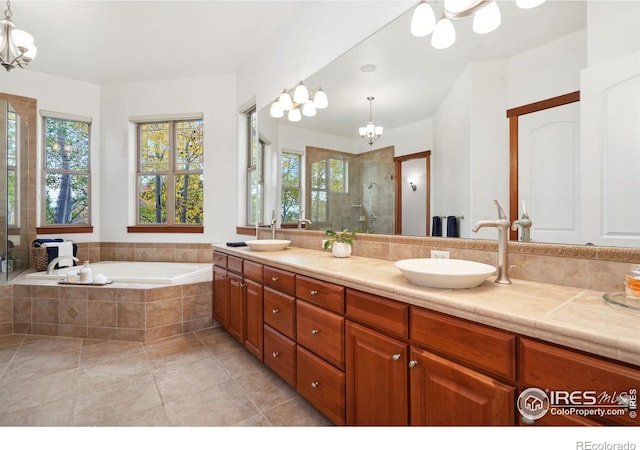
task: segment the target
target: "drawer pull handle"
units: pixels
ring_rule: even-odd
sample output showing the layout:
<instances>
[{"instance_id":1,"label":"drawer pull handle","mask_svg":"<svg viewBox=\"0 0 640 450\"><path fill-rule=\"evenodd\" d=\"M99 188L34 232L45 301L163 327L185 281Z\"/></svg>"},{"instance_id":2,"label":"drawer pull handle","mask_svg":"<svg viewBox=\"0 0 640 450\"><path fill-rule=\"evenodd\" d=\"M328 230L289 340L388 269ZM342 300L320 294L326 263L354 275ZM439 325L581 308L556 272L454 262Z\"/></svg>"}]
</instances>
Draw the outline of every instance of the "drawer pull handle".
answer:
<instances>
[{"instance_id":1,"label":"drawer pull handle","mask_svg":"<svg viewBox=\"0 0 640 450\"><path fill-rule=\"evenodd\" d=\"M319 330L317 329L312 329L311 332L312 335L317 335L319 332Z\"/></svg>"},{"instance_id":2,"label":"drawer pull handle","mask_svg":"<svg viewBox=\"0 0 640 450\"><path fill-rule=\"evenodd\" d=\"M279 278L276 276L272 277L271 280L275 282L278 281Z\"/></svg>"},{"instance_id":3,"label":"drawer pull handle","mask_svg":"<svg viewBox=\"0 0 640 450\"><path fill-rule=\"evenodd\" d=\"M414 360L411 360L409 363L409 368L413 368L418 365L418 361Z\"/></svg>"},{"instance_id":4,"label":"drawer pull handle","mask_svg":"<svg viewBox=\"0 0 640 450\"><path fill-rule=\"evenodd\" d=\"M319 382L317 381L315 381L311 383L311 387L313 388L317 388L319 384Z\"/></svg>"},{"instance_id":5,"label":"drawer pull handle","mask_svg":"<svg viewBox=\"0 0 640 450\"><path fill-rule=\"evenodd\" d=\"M272 313L275 314L279 313L279 310L278 309L274 309L273 308Z\"/></svg>"},{"instance_id":6,"label":"drawer pull handle","mask_svg":"<svg viewBox=\"0 0 640 450\"><path fill-rule=\"evenodd\" d=\"M401 354L393 354L392 356L392 360L396 361L400 360L401 356Z\"/></svg>"},{"instance_id":7,"label":"drawer pull handle","mask_svg":"<svg viewBox=\"0 0 640 450\"><path fill-rule=\"evenodd\" d=\"M311 290L310 293L310 295L314 296L318 294L318 291L316 290Z\"/></svg>"},{"instance_id":8,"label":"drawer pull handle","mask_svg":"<svg viewBox=\"0 0 640 450\"><path fill-rule=\"evenodd\" d=\"M279 352L273 352L272 354L274 358L277 358L279 356Z\"/></svg>"}]
</instances>

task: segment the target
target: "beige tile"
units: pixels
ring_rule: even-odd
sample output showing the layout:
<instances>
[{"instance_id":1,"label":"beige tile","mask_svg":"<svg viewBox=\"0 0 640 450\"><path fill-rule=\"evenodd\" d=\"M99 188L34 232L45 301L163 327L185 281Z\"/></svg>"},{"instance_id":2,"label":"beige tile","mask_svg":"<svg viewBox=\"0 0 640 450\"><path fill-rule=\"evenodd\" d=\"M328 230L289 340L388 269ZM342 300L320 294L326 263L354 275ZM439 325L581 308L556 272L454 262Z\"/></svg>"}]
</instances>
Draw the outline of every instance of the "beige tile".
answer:
<instances>
[{"instance_id":1,"label":"beige tile","mask_svg":"<svg viewBox=\"0 0 640 450\"><path fill-rule=\"evenodd\" d=\"M78 368L49 374L47 376L25 379L20 378L7 380L7 375L3 376L0 380L0 414L10 413L34 407L72 396L75 390L78 373Z\"/></svg>"},{"instance_id":2,"label":"beige tile","mask_svg":"<svg viewBox=\"0 0 640 450\"><path fill-rule=\"evenodd\" d=\"M182 298L174 298L169 300L162 300L146 303L146 329L177 323L182 323Z\"/></svg>"},{"instance_id":3,"label":"beige tile","mask_svg":"<svg viewBox=\"0 0 640 450\"><path fill-rule=\"evenodd\" d=\"M33 322L42 323L55 324L59 323L59 299L34 298L32 304L32 318Z\"/></svg>"},{"instance_id":4,"label":"beige tile","mask_svg":"<svg viewBox=\"0 0 640 450\"><path fill-rule=\"evenodd\" d=\"M256 357L248 352L244 349L239 349L237 350L218 354L217 358L220 363L231 376L235 378L242 377L267 370L266 369L265 365L259 361Z\"/></svg>"},{"instance_id":5,"label":"beige tile","mask_svg":"<svg viewBox=\"0 0 640 450\"><path fill-rule=\"evenodd\" d=\"M82 366L91 364L102 363L106 361L111 361L137 354L141 354L144 352L142 344L132 342L110 341L102 341L97 343L93 342L82 347L81 362Z\"/></svg>"},{"instance_id":6,"label":"beige tile","mask_svg":"<svg viewBox=\"0 0 640 450\"><path fill-rule=\"evenodd\" d=\"M264 412L269 422L275 426L328 426L332 423L316 409L299 396L284 403Z\"/></svg>"},{"instance_id":7,"label":"beige tile","mask_svg":"<svg viewBox=\"0 0 640 450\"><path fill-rule=\"evenodd\" d=\"M117 303L110 301L88 301L88 326L93 327L117 327Z\"/></svg>"},{"instance_id":8,"label":"beige tile","mask_svg":"<svg viewBox=\"0 0 640 450\"><path fill-rule=\"evenodd\" d=\"M212 390L219 385L227 382L231 379L226 371L222 368L218 362L211 358L185 364L164 365L153 369L153 376L163 401L166 402L173 400L177 400L192 393L196 393L203 390Z\"/></svg>"},{"instance_id":9,"label":"beige tile","mask_svg":"<svg viewBox=\"0 0 640 450\"><path fill-rule=\"evenodd\" d=\"M73 396L64 398L11 413L5 414L0 414L0 426L25 427L25 426L34 427L48 427L69 426L72 424L73 410Z\"/></svg>"},{"instance_id":10,"label":"beige tile","mask_svg":"<svg viewBox=\"0 0 640 450\"><path fill-rule=\"evenodd\" d=\"M244 348L242 345L227 333L217 333L211 334L202 337L198 336L202 343L216 356L232 351Z\"/></svg>"},{"instance_id":11,"label":"beige tile","mask_svg":"<svg viewBox=\"0 0 640 450\"><path fill-rule=\"evenodd\" d=\"M126 328L145 329L145 304L138 302L130 303L132 302L119 302L117 306L117 327Z\"/></svg>"},{"instance_id":12,"label":"beige tile","mask_svg":"<svg viewBox=\"0 0 640 450\"><path fill-rule=\"evenodd\" d=\"M249 397L263 413L294 398L298 395L294 389L274 372L268 369L240 377L236 380L238 384Z\"/></svg>"}]
</instances>

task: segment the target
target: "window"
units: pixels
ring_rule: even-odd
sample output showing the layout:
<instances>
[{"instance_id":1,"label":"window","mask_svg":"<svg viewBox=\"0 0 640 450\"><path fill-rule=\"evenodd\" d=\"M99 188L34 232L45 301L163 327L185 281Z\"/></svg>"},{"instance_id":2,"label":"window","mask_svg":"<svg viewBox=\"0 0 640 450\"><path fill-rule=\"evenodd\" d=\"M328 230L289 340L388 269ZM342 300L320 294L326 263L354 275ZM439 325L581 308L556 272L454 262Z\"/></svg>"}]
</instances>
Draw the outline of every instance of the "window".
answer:
<instances>
[{"instance_id":1,"label":"window","mask_svg":"<svg viewBox=\"0 0 640 450\"><path fill-rule=\"evenodd\" d=\"M344 193L348 192L348 160L339 158L328 158L330 159L313 162L311 166L311 222L326 222L329 203L329 193Z\"/></svg>"},{"instance_id":2,"label":"window","mask_svg":"<svg viewBox=\"0 0 640 450\"><path fill-rule=\"evenodd\" d=\"M137 219L138 225L201 225L203 220L203 119L186 120L141 122L137 123L138 148L137 155L137 192L138 196Z\"/></svg>"},{"instance_id":3,"label":"window","mask_svg":"<svg viewBox=\"0 0 640 450\"><path fill-rule=\"evenodd\" d=\"M301 156L300 154L283 151L281 162L282 178L281 201L281 223L296 223L300 217L301 209Z\"/></svg>"},{"instance_id":4,"label":"window","mask_svg":"<svg viewBox=\"0 0 640 450\"><path fill-rule=\"evenodd\" d=\"M19 227L18 216L19 205L17 180L18 146L17 138L18 134L18 114L9 106L7 117L7 226L12 228Z\"/></svg>"},{"instance_id":5,"label":"window","mask_svg":"<svg viewBox=\"0 0 640 450\"><path fill-rule=\"evenodd\" d=\"M91 224L90 211L90 136L91 118L77 118L60 114L42 112L43 118L44 149L43 166L43 223L47 226L86 226Z\"/></svg>"},{"instance_id":6,"label":"window","mask_svg":"<svg viewBox=\"0 0 640 450\"><path fill-rule=\"evenodd\" d=\"M261 216L264 209L264 200L263 191L264 187L263 178L264 154L267 143L257 135L257 116L256 109L254 108L246 113L248 129L247 162L247 225L255 225L263 221Z\"/></svg>"}]
</instances>

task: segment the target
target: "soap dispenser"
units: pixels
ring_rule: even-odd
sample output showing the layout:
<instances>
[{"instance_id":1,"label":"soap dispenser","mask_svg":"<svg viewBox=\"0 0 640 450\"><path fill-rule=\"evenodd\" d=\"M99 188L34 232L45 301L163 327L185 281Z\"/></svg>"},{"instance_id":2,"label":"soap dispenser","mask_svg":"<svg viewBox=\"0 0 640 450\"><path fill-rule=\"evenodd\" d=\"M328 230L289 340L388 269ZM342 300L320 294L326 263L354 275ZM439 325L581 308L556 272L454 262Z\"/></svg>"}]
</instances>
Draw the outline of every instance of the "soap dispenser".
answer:
<instances>
[{"instance_id":1,"label":"soap dispenser","mask_svg":"<svg viewBox=\"0 0 640 450\"><path fill-rule=\"evenodd\" d=\"M84 266L80 269L79 274L80 282L85 283L91 283L93 280L93 274L92 270L89 266L89 261L84 261Z\"/></svg>"},{"instance_id":2,"label":"soap dispenser","mask_svg":"<svg viewBox=\"0 0 640 450\"><path fill-rule=\"evenodd\" d=\"M635 264L631 266L631 271L625 277L625 292L627 296L635 298L640 298L640 264Z\"/></svg>"}]
</instances>

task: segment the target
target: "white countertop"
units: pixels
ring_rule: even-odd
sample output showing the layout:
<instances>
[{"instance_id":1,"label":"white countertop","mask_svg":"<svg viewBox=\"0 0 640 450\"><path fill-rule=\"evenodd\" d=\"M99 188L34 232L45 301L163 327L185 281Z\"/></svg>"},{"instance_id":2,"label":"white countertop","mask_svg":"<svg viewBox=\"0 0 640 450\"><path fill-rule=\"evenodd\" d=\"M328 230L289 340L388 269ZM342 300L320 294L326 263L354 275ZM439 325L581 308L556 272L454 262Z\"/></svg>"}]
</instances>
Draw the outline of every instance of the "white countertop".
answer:
<instances>
[{"instance_id":1,"label":"white countertop","mask_svg":"<svg viewBox=\"0 0 640 450\"><path fill-rule=\"evenodd\" d=\"M640 366L640 312L615 307L602 300L603 292L572 287L513 279L511 285L494 284L492 276L480 286L472 289L451 290L421 287L409 283L392 261L354 256L347 258L334 258L330 252L291 247L283 251L271 252L253 251L245 247L228 247L223 244L214 244L213 249L240 257L327 281L379 295L520 334Z\"/></svg>"}]
</instances>

